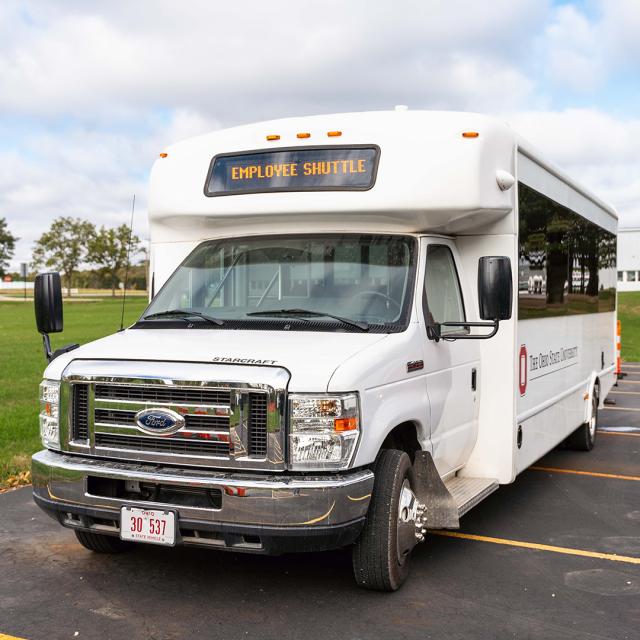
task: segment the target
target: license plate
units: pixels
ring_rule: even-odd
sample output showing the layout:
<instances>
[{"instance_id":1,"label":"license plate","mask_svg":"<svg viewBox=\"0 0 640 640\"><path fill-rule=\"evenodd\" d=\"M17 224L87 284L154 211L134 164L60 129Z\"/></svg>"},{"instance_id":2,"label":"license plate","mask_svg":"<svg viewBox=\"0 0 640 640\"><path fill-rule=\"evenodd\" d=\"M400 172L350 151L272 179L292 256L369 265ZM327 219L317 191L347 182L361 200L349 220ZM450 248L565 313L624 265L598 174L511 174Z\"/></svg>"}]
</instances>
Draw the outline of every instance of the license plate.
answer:
<instances>
[{"instance_id":1,"label":"license plate","mask_svg":"<svg viewBox=\"0 0 640 640\"><path fill-rule=\"evenodd\" d=\"M175 546L176 530L176 516L174 511L151 510L125 506L121 508L120 539L125 540L171 546Z\"/></svg>"}]
</instances>

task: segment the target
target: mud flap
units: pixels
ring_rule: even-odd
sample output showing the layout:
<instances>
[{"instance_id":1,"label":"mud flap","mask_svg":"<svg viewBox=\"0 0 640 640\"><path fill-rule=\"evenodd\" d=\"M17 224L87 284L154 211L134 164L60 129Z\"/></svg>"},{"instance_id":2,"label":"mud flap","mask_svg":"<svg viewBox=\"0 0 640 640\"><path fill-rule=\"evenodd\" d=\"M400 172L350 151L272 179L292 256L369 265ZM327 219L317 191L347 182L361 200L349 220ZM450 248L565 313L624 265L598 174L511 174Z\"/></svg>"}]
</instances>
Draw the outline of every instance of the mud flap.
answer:
<instances>
[{"instance_id":1,"label":"mud flap","mask_svg":"<svg viewBox=\"0 0 640 640\"><path fill-rule=\"evenodd\" d=\"M416 497L424 508L421 519L423 527L427 529L459 529L458 507L453 497L443 482L437 470L430 453L426 451L418 451L415 455L414 468L416 479Z\"/></svg>"}]
</instances>

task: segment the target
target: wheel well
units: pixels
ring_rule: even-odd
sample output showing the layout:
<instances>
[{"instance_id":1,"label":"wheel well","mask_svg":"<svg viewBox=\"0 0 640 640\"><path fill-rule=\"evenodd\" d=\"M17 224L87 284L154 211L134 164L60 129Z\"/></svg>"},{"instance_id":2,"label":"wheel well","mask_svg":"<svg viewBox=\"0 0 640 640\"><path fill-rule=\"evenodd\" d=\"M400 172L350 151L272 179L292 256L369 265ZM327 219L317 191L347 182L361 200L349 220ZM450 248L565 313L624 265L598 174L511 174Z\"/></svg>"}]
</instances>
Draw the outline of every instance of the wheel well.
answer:
<instances>
[{"instance_id":1,"label":"wheel well","mask_svg":"<svg viewBox=\"0 0 640 640\"><path fill-rule=\"evenodd\" d=\"M420 451L422 447L418 441L416 424L410 422L406 422L397 426L388 433L382 445L381 449L397 449L407 452L413 464L416 451Z\"/></svg>"}]
</instances>

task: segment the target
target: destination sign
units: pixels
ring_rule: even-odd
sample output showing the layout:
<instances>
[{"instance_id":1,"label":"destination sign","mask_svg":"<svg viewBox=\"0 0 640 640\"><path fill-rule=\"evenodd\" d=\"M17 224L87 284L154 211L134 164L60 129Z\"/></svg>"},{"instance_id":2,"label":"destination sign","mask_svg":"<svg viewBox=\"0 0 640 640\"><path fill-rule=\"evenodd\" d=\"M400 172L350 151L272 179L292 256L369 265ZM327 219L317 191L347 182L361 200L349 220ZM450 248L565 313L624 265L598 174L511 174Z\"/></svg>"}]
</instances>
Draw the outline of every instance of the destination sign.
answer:
<instances>
[{"instance_id":1,"label":"destination sign","mask_svg":"<svg viewBox=\"0 0 640 640\"><path fill-rule=\"evenodd\" d=\"M371 189L375 181L380 148L372 146L332 147L312 147L218 155L212 161L204 193L209 196L280 191L361 190Z\"/></svg>"}]
</instances>

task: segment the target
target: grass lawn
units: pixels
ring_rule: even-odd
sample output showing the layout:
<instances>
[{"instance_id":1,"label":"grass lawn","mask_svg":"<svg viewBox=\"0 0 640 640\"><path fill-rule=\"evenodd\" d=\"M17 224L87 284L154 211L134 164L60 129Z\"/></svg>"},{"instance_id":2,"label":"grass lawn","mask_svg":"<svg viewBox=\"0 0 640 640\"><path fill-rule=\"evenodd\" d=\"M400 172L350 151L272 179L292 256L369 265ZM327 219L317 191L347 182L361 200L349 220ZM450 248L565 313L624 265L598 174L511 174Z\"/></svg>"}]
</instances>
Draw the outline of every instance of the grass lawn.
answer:
<instances>
[{"instance_id":1,"label":"grass lawn","mask_svg":"<svg viewBox=\"0 0 640 640\"><path fill-rule=\"evenodd\" d=\"M0 309L0 488L6 483L6 479L30 468L30 455L41 448L39 435L38 414L39 410L38 387L46 362L43 354L41 338L36 329L32 302L9 302L1 301ZM51 336L53 349L75 342L83 344L116 331L120 326L121 299L102 298L89 301L64 303L65 332ZM125 322L130 324L140 315L147 303L145 298L128 298L126 303Z\"/></svg>"},{"instance_id":2,"label":"grass lawn","mask_svg":"<svg viewBox=\"0 0 640 640\"><path fill-rule=\"evenodd\" d=\"M621 322L622 327L621 332L621 353L623 361L632 362L640 362L640 292L624 292L618 294L618 317Z\"/></svg>"}]
</instances>

